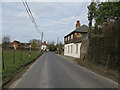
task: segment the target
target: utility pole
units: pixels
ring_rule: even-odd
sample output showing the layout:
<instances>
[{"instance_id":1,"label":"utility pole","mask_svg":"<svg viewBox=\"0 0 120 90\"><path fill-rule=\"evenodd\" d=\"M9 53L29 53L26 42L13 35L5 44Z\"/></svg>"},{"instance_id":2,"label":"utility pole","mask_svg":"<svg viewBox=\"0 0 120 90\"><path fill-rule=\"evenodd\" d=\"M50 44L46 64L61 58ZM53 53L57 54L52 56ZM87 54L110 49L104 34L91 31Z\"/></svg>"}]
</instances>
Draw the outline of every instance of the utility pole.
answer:
<instances>
[{"instance_id":1,"label":"utility pole","mask_svg":"<svg viewBox=\"0 0 120 90\"><path fill-rule=\"evenodd\" d=\"M59 42L59 36L57 39L57 46Z\"/></svg>"},{"instance_id":2,"label":"utility pole","mask_svg":"<svg viewBox=\"0 0 120 90\"><path fill-rule=\"evenodd\" d=\"M40 47L41 49L43 38L43 33L42 31L41 39L41 43Z\"/></svg>"},{"instance_id":3,"label":"utility pole","mask_svg":"<svg viewBox=\"0 0 120 90\"><path fill-rule=\"evenodd\" d=\"M59 37L57 37L57 53L59 53L59 44L58 46L59 41Z\"/></svg>"}]
</instances>

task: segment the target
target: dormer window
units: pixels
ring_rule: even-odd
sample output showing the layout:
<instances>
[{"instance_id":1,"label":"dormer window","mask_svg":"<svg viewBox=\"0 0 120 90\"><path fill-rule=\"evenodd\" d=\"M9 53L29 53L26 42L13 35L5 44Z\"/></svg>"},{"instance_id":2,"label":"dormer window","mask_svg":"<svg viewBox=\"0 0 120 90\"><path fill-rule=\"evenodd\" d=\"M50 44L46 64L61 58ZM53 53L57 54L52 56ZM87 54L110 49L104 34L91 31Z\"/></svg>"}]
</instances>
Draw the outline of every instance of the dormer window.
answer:
<instances>
[{"instance_id":1,"label":"dormer window","mask_svg":"<svg viewBox=\"0 0 120 90\"><path fill-rule=\"evenodd\" d=\"M71 36L71 39L73 39L73 33Z\"/></svg>"},{"instance_id":2,"label":"dormer window","mask_svg":"<svg viewBox=\"0 0 120 90\"><path fill-rule=\"evenodd\" d=\"M68 40L70 40L70 36L68 36Z\"/></svg>"},{"instance_id":3,"label":"dormer window","mask_svg":"<svg viewBox=\"0 0 120 90\"><path fill-rule=\"evenodd\" d=\"M67 37L65 39L67 42Z\"/></svg>"}]
</instances>

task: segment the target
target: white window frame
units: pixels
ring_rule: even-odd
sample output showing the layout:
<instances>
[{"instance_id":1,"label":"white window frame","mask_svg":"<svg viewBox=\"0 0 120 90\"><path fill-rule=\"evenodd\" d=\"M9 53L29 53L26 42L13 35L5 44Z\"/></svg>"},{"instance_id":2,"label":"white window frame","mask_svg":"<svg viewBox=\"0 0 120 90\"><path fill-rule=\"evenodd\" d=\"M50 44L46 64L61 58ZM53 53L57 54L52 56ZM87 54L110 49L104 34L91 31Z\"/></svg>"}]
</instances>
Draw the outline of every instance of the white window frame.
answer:
<instances>
[{"instance_id":1,"label":"white window frame","mask_svg":"<svg viewBox=\"0 0 120 90\"><path fill-rule=\"evenodd\" d=\"M70 40L70 36L68 36L68 40Z\"/></svg>"},{"instance_id":2,"label":"white window frame","mask_svg":"<svg viewBox=\"0 0 120 90\"><path fill-rule=\"evenodd\" d=\"M76 54L78 54L78 44L76 44Z\"/></svg>"},{"instance_id":3,"label":"white window frame","mask_svg":"<svg viewBox=\"0 0 120 90\"><path fill-rule=\"evenodd\" d=\"M73 51L73 45L71 45L71 54Z\"/></svg>"},{"instance_id":4,"label":"white window frame","mask_svg":"<svg viewBox=\"0 0 120 90\"><path fill-rule=\"evenodd\" d=\"M71 34L71 39L73 39L73 34Z\"/></svg>"}]
</instances>

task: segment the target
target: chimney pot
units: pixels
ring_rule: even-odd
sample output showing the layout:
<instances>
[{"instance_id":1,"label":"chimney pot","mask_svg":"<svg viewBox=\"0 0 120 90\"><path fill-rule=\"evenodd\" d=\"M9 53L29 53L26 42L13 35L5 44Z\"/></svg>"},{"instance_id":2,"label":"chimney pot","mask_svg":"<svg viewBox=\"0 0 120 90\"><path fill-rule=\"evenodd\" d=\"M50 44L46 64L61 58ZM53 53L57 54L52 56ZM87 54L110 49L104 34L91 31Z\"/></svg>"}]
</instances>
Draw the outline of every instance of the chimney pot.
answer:
<instances>
[{"instance_id":1,"label":"chimney pot","mask_svg":"<svg viewBox=\"0 0 120 90\"><path fill-rule=\"evenodd\" d=\"M76 22L79 23L79 21Z\"/></svg>"},{"instance_id":2,"label":"chimney pot","mask_svg":"<svg viewBox=\"0 0 120 90\"><path fill-rule=\"evenodd\" d=\"M81 21L77 20L76 29L79 28L80 28L80 22Z\"/></svg>"}]
</instances>

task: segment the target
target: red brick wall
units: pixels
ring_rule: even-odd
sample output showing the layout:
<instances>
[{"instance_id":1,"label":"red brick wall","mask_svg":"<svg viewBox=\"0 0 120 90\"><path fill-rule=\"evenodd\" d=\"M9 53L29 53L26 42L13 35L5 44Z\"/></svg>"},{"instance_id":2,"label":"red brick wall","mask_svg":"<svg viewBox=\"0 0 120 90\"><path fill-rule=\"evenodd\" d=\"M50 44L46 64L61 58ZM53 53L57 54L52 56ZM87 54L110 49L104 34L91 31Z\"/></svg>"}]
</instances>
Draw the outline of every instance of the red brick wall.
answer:
<instances>
[{"instance_id":1,"label":"red brick wall","mask_svg":"<svg viewBox=\"0 0 120 90\"><path fill-rule=\"evenodd\" d=\"M19 47L17 42L13 42L11 45L11 47L15 47L13 46L15 45L17 49Z\"/></svg>"}]
</instances>

